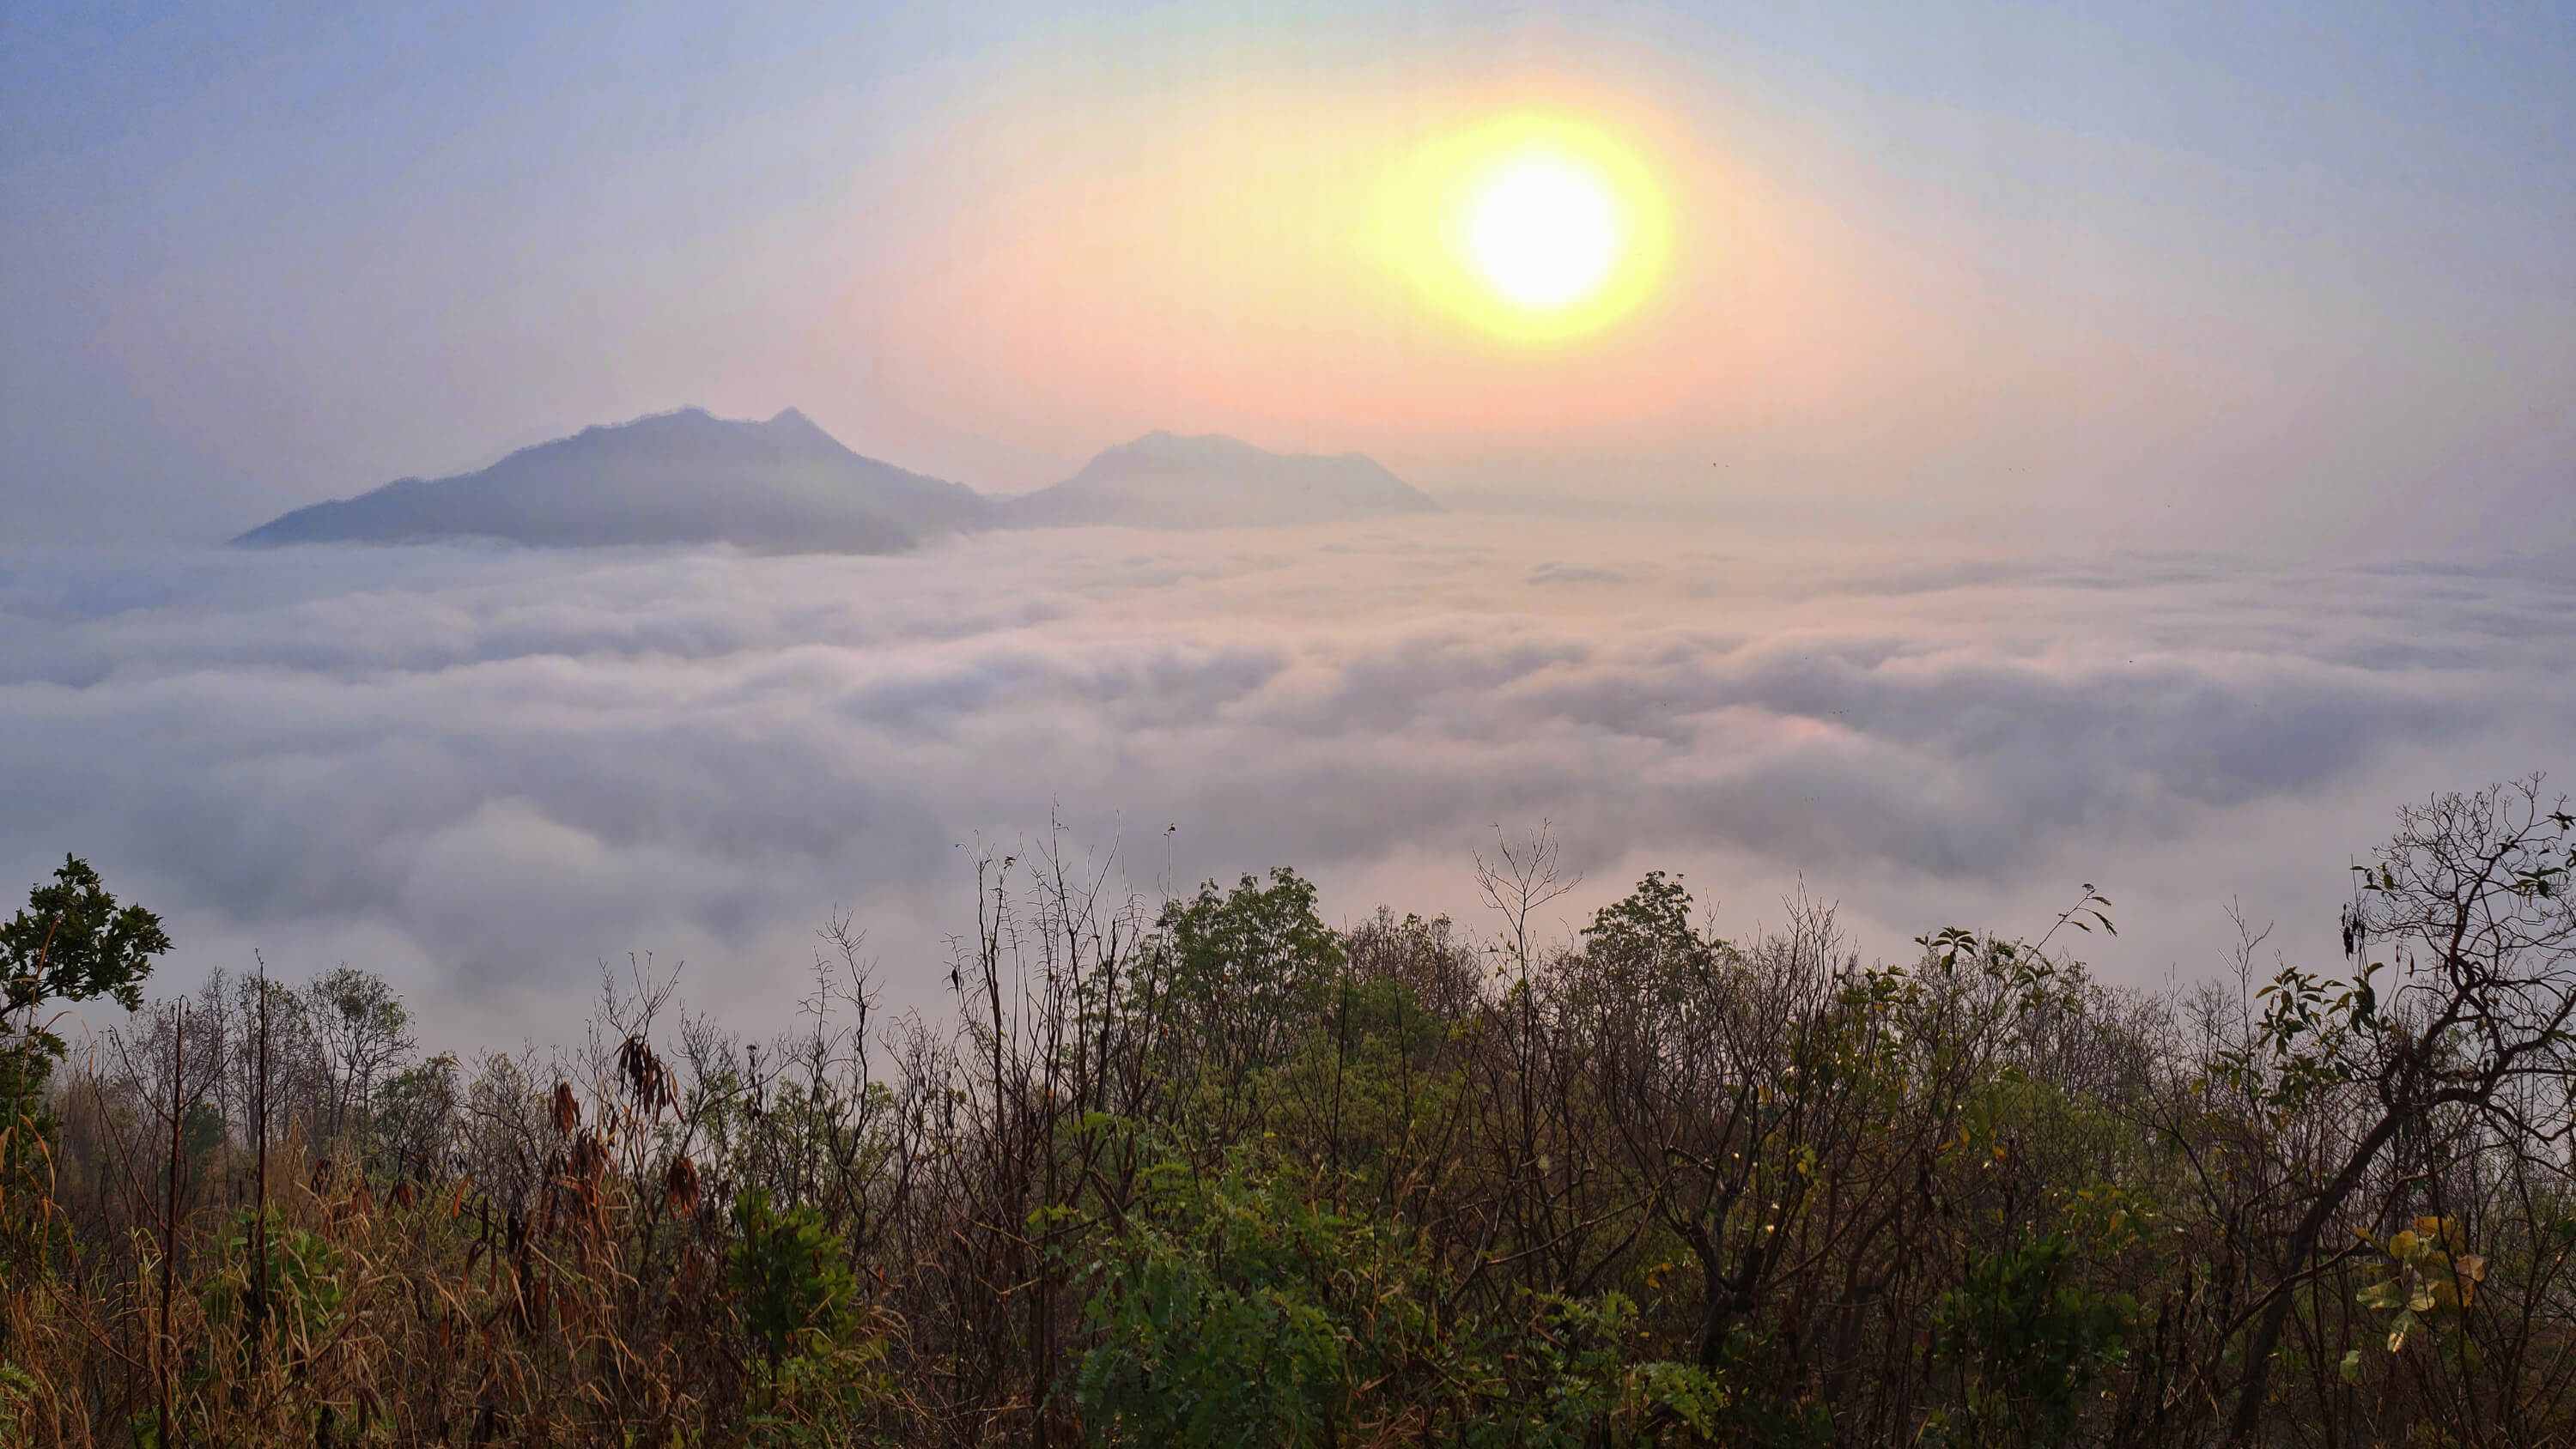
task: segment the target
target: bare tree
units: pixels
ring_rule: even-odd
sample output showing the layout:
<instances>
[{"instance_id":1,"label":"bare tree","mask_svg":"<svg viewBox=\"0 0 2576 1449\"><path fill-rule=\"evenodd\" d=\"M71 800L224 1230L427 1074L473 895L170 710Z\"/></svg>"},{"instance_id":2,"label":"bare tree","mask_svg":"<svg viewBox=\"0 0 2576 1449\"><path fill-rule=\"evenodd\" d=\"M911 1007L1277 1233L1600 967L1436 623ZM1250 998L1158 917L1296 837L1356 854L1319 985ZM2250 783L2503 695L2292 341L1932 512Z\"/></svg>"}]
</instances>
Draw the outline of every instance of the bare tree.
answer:
<instances>
[{"instance_id":1,"label":"bare tree","mask_svg":"<svg viewBox=\"0 0 2576 1449\"><path fill-rule=\"evenodd\" d=\"M2344 920L2344 946L2356 975L2341 986L2286 966L2266 989L2259 1035L2276 1105L2294 1108L2305 1097L2356 1084L2364 1109L2326 1161L2288 1237L2279 1278L2259 1301L2228 1436L2250 1443L2260 1428L2274 1359L2299 1286L2312 1274L2320 1242L2390 1145L2445 1107L2493 1117L2524 1141L2563 1142L2570 1128L2565 1089L2576 1044L2576 896L2568 888L2576 857L2576 824L2563 799L2546 800L2536 777L2470 794L2447 794L2401 810L2399 833L2369 864L2355 867L2358 890Z\"/></svg>"}]
</instances>

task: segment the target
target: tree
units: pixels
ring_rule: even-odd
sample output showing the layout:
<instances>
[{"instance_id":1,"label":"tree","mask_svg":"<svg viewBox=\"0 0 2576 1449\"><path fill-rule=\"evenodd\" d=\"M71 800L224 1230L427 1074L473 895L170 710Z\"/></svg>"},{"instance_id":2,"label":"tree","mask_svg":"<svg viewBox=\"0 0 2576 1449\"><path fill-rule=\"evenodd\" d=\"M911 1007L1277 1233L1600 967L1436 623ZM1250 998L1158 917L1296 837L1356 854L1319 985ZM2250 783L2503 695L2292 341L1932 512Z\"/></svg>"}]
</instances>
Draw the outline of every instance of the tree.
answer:
<instances>
[{"instance_id":1,"label":"tree","mask_svg":"<svg viewBox=\"0 0 2576 1449\"><path fill-rule=\"evenodd\" d=\"M2239 1060L2238 1072L2269 1084L2271 1104L2287 1110L2322 1092L2358 1086L2364 1107L2291 1231L2283 1271L2254 1321L2228 1437L2241 1444L2256 1437L2282 1332L2329 1227L2356 1196L2384 1151L2446 1110L2486 1117L2526 1144L2563 1143L2575 1127L2565 1093L2576 1059L2576 829L2565 800L2545 801L2536 778L2468 795L2447 794L2401 811L2398 835L2367 865L2354 867L2359 889L2344 921L2343 946L2357 970L2343 990L2289 967L2267 988L2260 1040L2265 1061Z\"/></svg>"},{"instance_id":2,"label":"tree","mask_svg":"<svg viewBox=\"0 0 2576 1449\"><path fill-rule=\"evenodd\" d=\"M1195 1020L1200 1069L1231 1109L1252 1110L1260 1093L1254 1075L1277 1067L1329 1007L1325 992L1338 980L1347 960L1338 935L1316 915L1316 887L1286 868L1273 869L1267 885L1247 873L1231 891L1221 893L1214 880L1204 883L1196 897L1167 903L1159 919L1161 976L1168 1006Z\"/></svg>"},{"instance_id":3,"label":"tree","mask_svg":"<svg viewBox=\"0 0 2576 1449\"><path fill-rule=\"evenodd\" d=\"M327 1095L321 1127L327 1137L337 1139L353 1125L365 1126L380 1081L391 1077L416 1049L408 1011L382 977L344 964L312 981L300 994L299 1007L321 1057Z\"/></svg>"},{"instance_id":4,"label":"tree","mask_svg":"<svg viewBox=\"0 0 2576 1449\"><path fill-rule=\"evenodd\" d=\"M1338 970L1345 960L1338 935L1315 914L1316 888L1287 868L1275 868L1267 886L1247 873L1232 891L1220 894L1214 881L1205 882L1196 898L1167 904L1159 923L1168 937L1178 988L1221 1010L1283 1010Z\"/></svg>"},{"instance_id":5,"label":"tree","mask_svg":"<svg viewBox=\"0 0 2576 1449\"><path fill-rule=\"evenodd\" d=\"M150 972L152 958L171 949L157 915L136 905L120 906L89 863L68 855L51 883L32 886L27 907L0 926L0 978L5 978L6 997L0 1004L0 1135L23 1126L46 1130L40 1100L53 1066L65 1056L68 1044L52 1029L60 1014L44 1016L45 1007L109 996L130 1012L141 1004L141 983Z\"/></svg>"}]
</instances>

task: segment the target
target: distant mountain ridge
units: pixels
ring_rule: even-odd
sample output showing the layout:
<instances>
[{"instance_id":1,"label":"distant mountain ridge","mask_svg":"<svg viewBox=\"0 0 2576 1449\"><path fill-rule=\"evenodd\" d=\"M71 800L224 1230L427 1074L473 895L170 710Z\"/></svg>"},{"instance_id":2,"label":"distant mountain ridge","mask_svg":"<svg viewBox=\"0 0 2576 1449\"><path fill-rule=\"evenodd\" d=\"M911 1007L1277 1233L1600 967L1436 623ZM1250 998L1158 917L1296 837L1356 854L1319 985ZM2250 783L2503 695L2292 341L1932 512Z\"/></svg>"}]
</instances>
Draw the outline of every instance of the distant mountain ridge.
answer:
<instances>
[{"instance_id":1,"label":"distant mountain ridge","mask_svg":"<svg viewBox=\"0 0 2576 1449\"><path fill-rule=\"evenodd\" d=\"M298 508L233 540L249 546L338 541L389 543L486 537L539 546L723 542L761 550L877 552L897 551L932 535L988 523L991 505L973 490L854 453L792 408L764 422L720 419L694 408L608 425L515 452L481 472L434 480L404 479L353 498Z\"/></svg>"},{"instance_id":2,"label":"distant mountain ridge","mask_svg":"<svg viewBox=\"0 0 2576 1449\"><path fill-rule=\"evenodd\" d=\"M1102 452L1073 477L1035 493L997 501L959 484L919 475L848 449L792 407L765 421L720 419L692 407L605 426L514 452L482 471L437 479L406 478L349 499L298 508L233 540L244 547L327 542L403 543L482 538L551 547L722 542L761 551L882 553L902 550L932 536L990 526L1109 524L1162 528L1281 525L1439 511L1439 505L1360 453L1323 457L1274 454L1225 436L1179 437L1161 431Z\"/></svg>"},{"instance_id":3,"label":"distant mountain ridge","mask_svg":"<svg viewBox=\"0 0 2576 1449\"><path fill-rule=\"evenodd\" d=\"M1442 511L1439 504L1364 455L1279 455L1223 435L1185 437L1159 431L1103 452L1070 479L998 505L999 521L1016 527L1116 523L1153 529L1288 525Z\"/></svg>"}]
</instances>

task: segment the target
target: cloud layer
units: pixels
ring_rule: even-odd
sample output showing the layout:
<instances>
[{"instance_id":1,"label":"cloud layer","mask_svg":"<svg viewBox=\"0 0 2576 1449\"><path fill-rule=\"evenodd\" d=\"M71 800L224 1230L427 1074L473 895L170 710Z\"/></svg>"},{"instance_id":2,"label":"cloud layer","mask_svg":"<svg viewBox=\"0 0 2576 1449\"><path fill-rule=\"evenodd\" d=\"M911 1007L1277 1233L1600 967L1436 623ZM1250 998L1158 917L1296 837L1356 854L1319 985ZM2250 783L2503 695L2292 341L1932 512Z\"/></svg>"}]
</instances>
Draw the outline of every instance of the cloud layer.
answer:
<instances>
[{"instance_id":1,"label":"cloud layer","mask_svg":"<svg viewBox=\"0 0 2576 1449\"><path fill-rule=\"evenodd\" d=\"M1165 535L1094 529L965 540L899 559L435 550L29 555L0 560L0 866L27 880L73 849L172 919L181 976L265 951L283 971L354 961L394 975L445 1031L488 1038L567 1023L602 959L686 957L694 999L756 1024L810 954L811 931L838 907L868 927L897 1000L930 1002L942 938L968 920L975 844L1011 851L1058 813L1141 888L1290 862L1318 877L1339 914L1379 904L1468 912L1467 857L1492 828L1554 820L1595 904L1647 865L1675 866L1745 919L1798 884L1844 900L1880 951L1949 921L2027 928L2087 879L2123 903L2108 967L2140 980L2214 961L2224 901L2310 925L2401 798L2561 765L2576 677L2576 565L2270 565L2188 556L1930 559L1756 540L1451 519L1331 530Z\"/></svg>"}]
</instances>

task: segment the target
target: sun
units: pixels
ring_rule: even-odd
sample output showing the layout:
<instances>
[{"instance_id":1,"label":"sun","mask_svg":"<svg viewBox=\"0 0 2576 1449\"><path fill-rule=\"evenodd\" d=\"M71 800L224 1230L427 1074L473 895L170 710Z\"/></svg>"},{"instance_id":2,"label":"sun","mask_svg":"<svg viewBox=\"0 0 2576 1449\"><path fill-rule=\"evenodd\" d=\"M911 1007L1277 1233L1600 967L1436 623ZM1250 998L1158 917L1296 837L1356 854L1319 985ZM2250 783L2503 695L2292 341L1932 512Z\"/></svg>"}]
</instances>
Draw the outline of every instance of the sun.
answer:
<instances>
[{"instance_id":1,"label":"sun","mask_svg":"<svg viewBox=\"0 0 2576 1449\"><path fill-rule=\"evenodd\" d=\"M1512 303L1531 310L1556 310L1577 303L1598 291L1618 262L1624 239L1617 208L1605 180L1574 157L1540 152L1514 157L1496 167L1477 195L1468 220L1467 240L1474 267L1488 285Z\"/></svg>"},{"instance_id":2,"label":"sun","mask_svg":"<svg viewBox=\"0 0 2576 1449\"><path fill-rule=\"evenodd\" d=\"M1637 312L1657 290L1671 242L1671 219L1662 188L1641 147L1602 124L1562 113L1523 112L1462 125L1428 137L1388 174L1383 206L1385 258L1434 309L1515 343L1559 343L1601 331Z\"/></svg>"}]
</instances>

